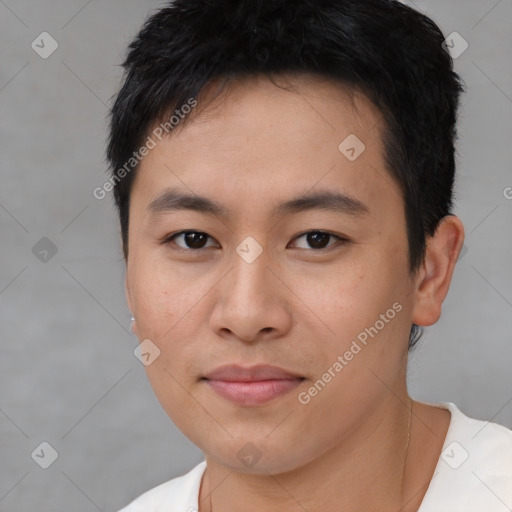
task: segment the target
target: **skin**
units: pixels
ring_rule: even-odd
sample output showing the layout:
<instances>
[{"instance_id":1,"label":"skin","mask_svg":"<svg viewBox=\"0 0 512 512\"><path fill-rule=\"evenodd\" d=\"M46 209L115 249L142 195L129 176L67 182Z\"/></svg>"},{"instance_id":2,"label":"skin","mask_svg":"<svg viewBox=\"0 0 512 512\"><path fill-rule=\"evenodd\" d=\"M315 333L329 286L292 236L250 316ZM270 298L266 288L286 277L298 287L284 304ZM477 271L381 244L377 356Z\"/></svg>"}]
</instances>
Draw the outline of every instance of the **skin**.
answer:
<instances>
[{"instance_id":1,"label":"skin","mask_svg":"<svg viewBox=\"0 0 512 512\"><path fill-rule=\"evenodd\" d=\"M131 194L126 290L128 305L136 320L132 327L139 340L151 339L161 353L145 370L157 397L176 426L204 452L208 466L200 489L200 511L353 511L370 510L407 512L417 510L425 493L441 451L450 420L449 411L412 400L405 385L410 324L431 325L438 320L465 233L457 216L446 216L429 242L424 263L413 275L408 272L408 245L402 194L385 167L381 135L384 125L378 109L362 94L349 92L337 84L311 77L281 76L280 83L294 86L288 91L261 77L237 81L211 103L212 87L201 91L198 109L190 120L151 150L141 163ZM201 377L226 363L277 365L306 378L297 389L260 406L238 406L214 393ZM285 215L272 215L274 205L301 194L323 190L343 192L366 204L370 213L358 216L317 209ZM350 348L352 341L397 302L403 307L307 405L299 403L298 394L307 390ZM185 210L149 215L147 206L170 186L220 202L230 213L225 217ZM161 239L185 229L207 234L203 249L191 249L182 235L163 245ZM352 132L367 148L351 163L337 147ZM264 249L256 260L248 264L235 249L249 235ZM262 457L250 468L239 459L237 452L249 443L255 446ZM334 233L317 249L303 233L318 230ZM342 244L335 236L349 239Z\"/></svg>"}]
</instances>

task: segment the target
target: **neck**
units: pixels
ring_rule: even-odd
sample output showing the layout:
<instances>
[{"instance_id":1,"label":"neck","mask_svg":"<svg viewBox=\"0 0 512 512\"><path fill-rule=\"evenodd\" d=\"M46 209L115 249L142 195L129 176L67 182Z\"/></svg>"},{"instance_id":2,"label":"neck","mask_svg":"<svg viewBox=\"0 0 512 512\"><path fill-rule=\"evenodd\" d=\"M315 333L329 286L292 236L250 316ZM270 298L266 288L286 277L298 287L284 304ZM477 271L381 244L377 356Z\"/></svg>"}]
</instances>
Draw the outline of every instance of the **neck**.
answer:
<instances>
[{"instance_id":1,"label":"neck","mask_svg":"<svg viewBox=\"0 0 512 512\"><path fill-rule=\"evenodd\" d=\"M404 488L410 453L413 411L413 401L406 395L402 400L393 395L388 402L374 412L363 424L359 425L326 453L298 468L280 474L248 474L229 470L206 456L207 467L201 488L199 512L221 512L227 510L253 512L278 509L282 512L294 512L302 509L311 512L354 512L364 510L405 510L407 493Z\"/></svg>"}]
</instances>

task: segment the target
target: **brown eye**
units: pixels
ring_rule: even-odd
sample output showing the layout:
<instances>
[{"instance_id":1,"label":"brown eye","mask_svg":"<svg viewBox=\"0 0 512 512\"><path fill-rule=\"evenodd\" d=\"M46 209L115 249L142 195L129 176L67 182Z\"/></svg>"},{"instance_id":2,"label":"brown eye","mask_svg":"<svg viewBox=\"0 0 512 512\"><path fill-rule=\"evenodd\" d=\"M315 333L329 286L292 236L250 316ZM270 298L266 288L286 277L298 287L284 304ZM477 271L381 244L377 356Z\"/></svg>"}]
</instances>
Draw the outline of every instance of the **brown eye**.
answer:
<instances>
[{"instance_id":1,"label":"brown eye","mask_svg":"<svg viewBox=\"0 0 512 512\"><path fill-rule=\"evenodd\" d=\"M166 239L165 243L173 242L181 248L186 249L190 249L197 250L205 248L207 240L210 238L206 233L197 231L182 231L184 232L177 233ZM182 245L174 241L180 239L182 240Z\"/></svg>"},{"instance_id":2,"label":"brown eye","mask_svg":"<svg viewBox=\"0 0 512 512\"><path fill-rule=\"evenodd\" d=\"M320 250L326 249L331 247L334 243L329 243L330 240L335 239L340 241L343 243L348 241L340 237L331 233L323 231L309 231L309 232L302 234L294 240L299 240L303 237L308 245L308 247L300 247L298 248Z\"/></svg>"}]
</instances>

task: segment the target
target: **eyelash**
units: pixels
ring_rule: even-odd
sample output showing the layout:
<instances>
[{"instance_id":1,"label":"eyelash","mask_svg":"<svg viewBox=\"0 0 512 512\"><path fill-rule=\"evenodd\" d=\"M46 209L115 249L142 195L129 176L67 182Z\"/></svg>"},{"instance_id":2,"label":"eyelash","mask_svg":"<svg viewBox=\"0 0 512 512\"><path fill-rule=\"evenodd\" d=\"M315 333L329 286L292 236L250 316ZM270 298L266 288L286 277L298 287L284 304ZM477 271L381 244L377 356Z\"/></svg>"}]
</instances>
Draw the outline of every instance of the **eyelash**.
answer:
<instances>
[{"instance_id":1,"label":"eyelash","mask_svg":"<svg viewBox=\"0 0 512 512\"><path fill-rule=\"evenodd\" d=\"M343 245L349 242L350 240L346 238L327 231L319 230L309 230L295 237L294 240L301 238L309 234L316 233L327 235L338 240L338 241L342 243L337 245ZM209 239L214 239L206 233L201 231L189 230L184 231L176 232L164 238L160 243L164 245L169 245L174 242L174 239L182 235L193 233L206 235ZM182 247L178 245L175 250L181 250L187 252L200 252L201 250L208 249L208 247L203 247L198 249L186 248ZM337 244L331 244L326 247L318 249L310 249L311 251L318 252L325 252L333 248ZM308 250L304 249L300 248L302 250Z\"/></svg>"}]
</instances>

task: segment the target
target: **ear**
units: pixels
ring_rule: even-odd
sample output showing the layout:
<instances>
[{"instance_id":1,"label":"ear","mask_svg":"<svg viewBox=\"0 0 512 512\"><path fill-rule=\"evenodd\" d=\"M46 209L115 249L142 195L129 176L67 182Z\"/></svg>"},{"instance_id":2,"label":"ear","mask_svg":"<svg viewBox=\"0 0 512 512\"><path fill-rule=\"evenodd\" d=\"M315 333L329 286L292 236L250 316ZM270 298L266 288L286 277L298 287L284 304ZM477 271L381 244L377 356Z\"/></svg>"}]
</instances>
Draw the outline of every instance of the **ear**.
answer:
<instances>
[{"instance_id":1,"label":"ear","mask_svg":"<svg viewBox=\"0 0 512 512\"><path fill-rule=\"evenodd\" d=\"M428 238L424 262L418 272L415 281L413 316L413 322L421 326L427 326L436 323L440 317L442 304L448 292L455 266L464 241L464 227L459 218L454 215L448 215L441 220L433 236Z\"/></svg>"}]
</instances>

